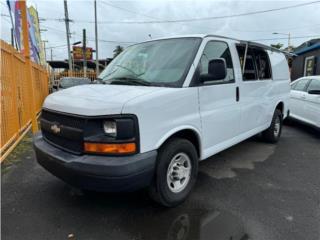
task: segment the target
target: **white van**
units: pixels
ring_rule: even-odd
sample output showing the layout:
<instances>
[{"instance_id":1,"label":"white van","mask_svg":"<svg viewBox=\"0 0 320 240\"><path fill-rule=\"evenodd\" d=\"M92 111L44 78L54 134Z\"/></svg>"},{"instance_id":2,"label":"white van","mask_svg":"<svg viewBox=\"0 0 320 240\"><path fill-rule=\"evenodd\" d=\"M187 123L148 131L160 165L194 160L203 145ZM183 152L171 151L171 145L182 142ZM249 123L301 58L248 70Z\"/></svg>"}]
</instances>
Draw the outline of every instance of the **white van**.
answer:
<instances>
[{"instance_id":1,"label":"white van","mask_svg":"<svg viewBox=\"0 0 320 240\"><path fill-rule=\"evenodd\" d=\"M51 173L72 185L84 189L103 191L129 191L149 187L152 198L166 206L174 206L186 199L196 181L199 162L225 149L261 132L265 140L274 143L278 141L281 133L282 121L288 114L288 102L290 89L288 65L284 54L278 50L256 43L212 35L194 35L154 40L130 46L110 63L99 77L100 84L77 86L49 95L44 102L41 118L41 132L34 137L34 146L38 162Z\"/></svg>"}]
</instances>

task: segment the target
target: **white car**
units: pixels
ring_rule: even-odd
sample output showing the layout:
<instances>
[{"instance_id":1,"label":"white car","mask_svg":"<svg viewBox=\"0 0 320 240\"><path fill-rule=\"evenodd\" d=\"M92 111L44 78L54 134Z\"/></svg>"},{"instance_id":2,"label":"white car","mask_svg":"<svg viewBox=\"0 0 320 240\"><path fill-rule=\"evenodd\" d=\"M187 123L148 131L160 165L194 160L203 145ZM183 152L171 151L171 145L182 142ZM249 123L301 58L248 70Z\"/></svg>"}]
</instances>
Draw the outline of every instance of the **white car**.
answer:
<instances>
[{"instance_id":1,"label":"white car","mask_svg":"<svg viewBox=\"0 0 320 240\"><path fill-rule=\"evenodd\" d=\"M234 145L261 132L265 140L273 143L277 142L281 134L282 120L287 116L290 88L289 71L286 57L281 51L261 44L212 35L193 35L153 40L130 46L114 59L101 74L98 79L100 84L78 86L49 95L44 102L41 118L41 132L34 137L34 147L39 164L58 177L70 184L80 188L102 191L130 191L145 187L149 187L151 197L165 206L174 206L184 201L195 183L198 171L198 162Z\"/></svg>"},{"instance_id":2,"label":"white car","mask_svg":"<svg viewBox=\"0 0 320 240\"><path fill-rule=\"evenodd\" d=\"M310 76L304 77L298 79L291 83L290 102L289 108L290 110L290 118L301 121L301 122L320 128L320 76Z\"/></svg>"}]
</instances>

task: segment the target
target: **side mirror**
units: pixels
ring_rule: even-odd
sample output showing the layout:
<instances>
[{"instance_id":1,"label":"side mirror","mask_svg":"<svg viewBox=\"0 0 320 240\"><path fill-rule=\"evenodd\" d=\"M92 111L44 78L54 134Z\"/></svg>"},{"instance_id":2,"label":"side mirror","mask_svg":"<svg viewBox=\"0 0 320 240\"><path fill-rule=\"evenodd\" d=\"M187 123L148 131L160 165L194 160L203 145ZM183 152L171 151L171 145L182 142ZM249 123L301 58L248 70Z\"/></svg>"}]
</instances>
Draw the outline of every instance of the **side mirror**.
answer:
<instances>
[{"instance_id":1,"label":"side mirror","mask_svg":"<svg viewBox=\"0 0 320 240\"><path fill-rule=\"evenodd\" d=\"M319 95L320 95L320 90L310 90L309 89L308 94Z\"/></svg>"},{"instance_id":2,"label":"side mirror","mask_svg":"<svg viewBox=\"0 0 320 240\"><path fill-rule=\"evenodd\" d=\"M220 80L225 79L225 78L227 74L227 69L225 59L221 58L216 58L218 59L213 59L209 61L208 66L208 74L201 74L200 76L200 80L201 82L212 81Z\"/></svg>"}]
</instances>

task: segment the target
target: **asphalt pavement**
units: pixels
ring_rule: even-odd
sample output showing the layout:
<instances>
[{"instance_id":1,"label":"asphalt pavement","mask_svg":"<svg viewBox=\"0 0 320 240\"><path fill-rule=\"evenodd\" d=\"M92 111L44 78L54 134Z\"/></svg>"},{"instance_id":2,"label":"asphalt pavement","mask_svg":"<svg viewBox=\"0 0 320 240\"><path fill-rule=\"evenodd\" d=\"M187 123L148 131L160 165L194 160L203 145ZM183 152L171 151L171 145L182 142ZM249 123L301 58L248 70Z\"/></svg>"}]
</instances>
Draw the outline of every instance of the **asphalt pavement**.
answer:
<instances>
[{"instance_id":1,"label":"asphalt pavement","mask_svg":"<svg viewBox=\"0 0 320 240\"><path fill-rule=\"evenodd\" d=\"M1 235L3 240L74 239L78 240L103 239L129 239L164 240L168 239L239 240L253 239L260 240L320 240L320 133L314 129L294 123L284 127L281 139L277 145L267 144L256 138L250 139L218 154L200 164L200 171L197 183L192 193L186 202L177 208L167 209L154 204L143 190L139 192L119 194L84 192L71 188L41 168L36 162L29 137L24 140L2 165Z\"/></svg>"}]
</instances>

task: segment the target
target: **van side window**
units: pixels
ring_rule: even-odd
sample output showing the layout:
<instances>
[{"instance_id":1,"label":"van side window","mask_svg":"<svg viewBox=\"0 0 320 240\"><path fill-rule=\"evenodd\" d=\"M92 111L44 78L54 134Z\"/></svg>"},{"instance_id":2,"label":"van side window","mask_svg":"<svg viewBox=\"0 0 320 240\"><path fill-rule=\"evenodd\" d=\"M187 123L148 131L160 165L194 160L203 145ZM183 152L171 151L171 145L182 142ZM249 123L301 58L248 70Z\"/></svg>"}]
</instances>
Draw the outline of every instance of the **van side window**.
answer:
<instances>
[{"instance_id":1,"label":"van side window","mask_svg":"<svg viewBox=\"0 0 320 240\"><path fill-rule=\"evenodd\" d=\"M252 54L248 52L246 61L245 65L244 74L243 73L244 80L256 80L257 78L255 68L254 59Z\"/></svg>"},{"instance_id":2,"label":"van side window","mask_svg":"<svg viewBox=\"0 0 320 240\"><path fill-rule=\"evenodd\" d=\"M257 80L256 70L255 67L254 54L251 48L249 46L247 53L246 61L245 63L245 67L243 75L243 79L244 81ZM245 46L242 46L238 45L237 48L238 53L240 61L241 66L241 70L243 68L245 51Z\"/></svg>"},{"instance_id":3,"label":"van side window","mask_svg":"<svg viewBox=\"0 0 320 240\"><path fill-rule=\"evenodd\" d=\"M260 49L256 48L252 51L254 51L256 65L257 67L258 79L262 80L267 79L271 79L271 70L269 58L267 53L264 49Z\"/></svg>"},{"instance_id":4,"label":"van side window","mask_svg":"<svg viewBox=\"0 0 320 240\"><path fill-rule=\"evenodd\" d=\"M248 47L246 62L245 63L245 67L243 75L243 79L244 81L253 80L260 80L271 79L271 66L268 54L267 53L264 49L256 47L252 47ZM238 54L240 59L241 67L243 69L245 50L245 46L241 45L238 45L237 48Z\"/></svg>"},{"instance_id":5,"label":"van side window","mask_svg":"<svg viewBox=\"0 0 320 240\"><path fill-rule=\"evenodd\" d=\"M302 79L298 81L296 81L298 82L294 84L293 90L300 91L306 91L305 89L307 84L309 81L309 79Z\"/></svg>"},{"instance_id":6,"label":"van side window","mask_svg":"<svg viewBox=\"0 0 320 240\"><path fill-rule=\"evenodd\" d=\"M212 81L216 84L223 83L230 83L235 82L233 65L230 51L228 46L227 43L219 41L211 41L209 42L208 42L203 52L203 54L200 60L199 66L200 74L208 74L208 65L210 60L214 59L221 58L225 59L227 67L227 73L226 78L220 81ZM211 84L210 80L208 83Z\"/></svg>"}]
</instances>

